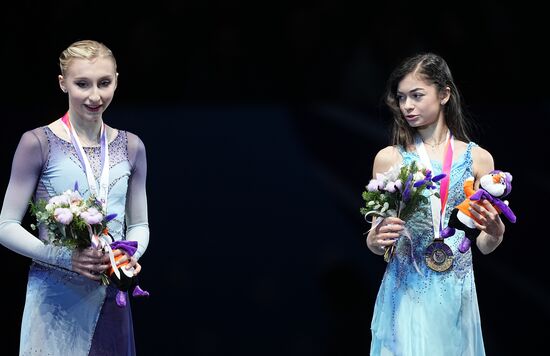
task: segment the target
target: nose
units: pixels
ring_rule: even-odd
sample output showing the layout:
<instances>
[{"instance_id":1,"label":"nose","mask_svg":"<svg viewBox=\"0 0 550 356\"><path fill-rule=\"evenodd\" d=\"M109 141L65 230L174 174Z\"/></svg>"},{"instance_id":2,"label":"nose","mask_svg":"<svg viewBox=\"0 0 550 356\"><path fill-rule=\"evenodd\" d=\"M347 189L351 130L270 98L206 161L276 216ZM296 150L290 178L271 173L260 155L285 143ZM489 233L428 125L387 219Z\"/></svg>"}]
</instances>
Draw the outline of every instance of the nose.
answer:
<instances>
[{"instance_id":1,"label":"nose","mask_svg":"<svg viewBox=\"0 0 550 356\"><path fill-rule=\"evenodd\" d=\"M402 106L405 111L410 111L414 108L412 100L410 98L406 97L403 102L403 104Z\"/></svg>"},{"instance_id":2,"label":"nose","mask_svg":"<svg viewBox=\"0 0 550 356\"><path fill-rule=\"evenodd\" d=\"M98 88L94 87L92 90L92 91L89 96L89 100L92 102L98 102L100 101L100 97Z\"/></svg>"}]
</instances>

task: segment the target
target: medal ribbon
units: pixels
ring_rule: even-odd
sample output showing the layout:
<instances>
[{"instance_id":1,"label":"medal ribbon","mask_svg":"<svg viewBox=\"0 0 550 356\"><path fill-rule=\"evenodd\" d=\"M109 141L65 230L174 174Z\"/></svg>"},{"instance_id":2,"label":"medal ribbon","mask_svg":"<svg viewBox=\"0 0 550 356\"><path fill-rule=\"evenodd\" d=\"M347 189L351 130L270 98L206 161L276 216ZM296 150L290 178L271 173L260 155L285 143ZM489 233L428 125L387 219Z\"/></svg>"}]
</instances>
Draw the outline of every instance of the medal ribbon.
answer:
<instances>
[{"instance_id":1,"label":"medal ribbon","mask_svg":"<svg viewBox=\"0 0 550 356\"><path fill-rule=\"evenodd\" d=\"M114 272L118 279L120 279L120 273L117 266L115 259L113 250L110 244L113 241L107 241L106 235L99 236L95 234L91 226L87 224L87 227L90 235L92 246L97 249L103 249L108 253L111 265Z\"/></svg>"},{"instance_id":2,"label":"medal ribbon","mask_svg":"<svg viewBox=\"0 0 550 356\"><path fill-rule=\"evenodd\" d=\"M439 239L442 228L442 221L445 215L446 206L450 183L450 173L452 164L454 148L454 139L449 131L442 164L442 172L445 176L440 183L440 198L438 198L433 194L430 195L434 235L434 239ZM415 145L416 145L416 149L423 164L435 174L432 167L431 162L425 148L424 144L420 138L417 138Z\"/></svg>"},{"instance_id":3,"label":"medal ribbon","mask_svg":"<svg viewBox=\"0 0 550 356\"><path fill-rule=\"evenodd\" d=\"M61 119L64 128L69 136L85 172L91 194L102 203L103 213L107 213L107 202L109 179L109 155L108 150L107 135L104 122L101 126L100 140L101 173L99 187L93 173L90 163L76 132L71 124L69 117L69 111ZM93 247L98 249L101 248L107 251L115 274L119 278L121 278L114 258L114 254L105 235L98 236L92 231L91 226L88 226L91 240Z\"/></svg>"},{"instance_id":4,"label":"medal ribbon","mask_svg":"<svg viewBox=\"0 0 550 356\"><path fill-rule=\"evenodd\" d=\"M105 212L106 212L109 177L109 159L106 129L104 123L102 123L100 135L101 153L101 173L99 187L98 186L91 167L89 160L69 119L69 113L67 112L61 119L64 128L69 136L77 154L83 166L87 179L90 191L101 203Z\"/></svg>"}]
</instances>

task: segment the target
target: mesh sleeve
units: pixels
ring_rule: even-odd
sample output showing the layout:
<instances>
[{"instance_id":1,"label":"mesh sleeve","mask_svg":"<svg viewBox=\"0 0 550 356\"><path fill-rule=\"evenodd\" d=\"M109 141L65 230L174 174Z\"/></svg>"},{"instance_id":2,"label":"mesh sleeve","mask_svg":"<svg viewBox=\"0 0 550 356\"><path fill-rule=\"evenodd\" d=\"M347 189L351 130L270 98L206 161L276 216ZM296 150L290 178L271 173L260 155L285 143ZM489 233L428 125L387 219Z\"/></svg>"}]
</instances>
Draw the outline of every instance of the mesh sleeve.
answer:
<instances>
[{"instance_id":1,"label":"mesh sleeve","mask_svg":"<svg viewBox=\"0 0 550 356\"><path fill-rule=\"evenodd\" d=\"M138 248L134 256L137 260L141 257L147 248L149 241L149 231L147 207L146 182L147 164L145 146L139 137L128 132L128 154L132 169L132 173L129 181L126 204L126 223L127 227L126 236L127 240L138 241Z\"/></svg>"},{"instance_id":2,"label":"mesh sleeve","mask_svg":"<svg viewBox=\"0 0 550 356\"><path fill-rule=\"evenodd\" d=\"M35 190L41 171L44 159L42 145L35 131L27 131L22 136L16 150L12 164L11 174L0 214L0 243L9 249L27 257L68 269L71 269L71 252L68 248L45 244L34 235L21 226L21 222L28 208L29 202Z\"/></svg>"}]
</instances>

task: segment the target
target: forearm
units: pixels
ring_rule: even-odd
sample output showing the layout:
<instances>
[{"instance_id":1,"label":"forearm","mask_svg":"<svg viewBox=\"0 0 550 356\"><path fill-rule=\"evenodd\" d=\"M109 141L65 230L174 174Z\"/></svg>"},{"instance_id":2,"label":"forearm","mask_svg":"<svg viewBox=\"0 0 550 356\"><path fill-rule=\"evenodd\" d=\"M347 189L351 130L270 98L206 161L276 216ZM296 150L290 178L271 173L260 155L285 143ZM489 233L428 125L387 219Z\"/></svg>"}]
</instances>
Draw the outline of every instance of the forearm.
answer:
<instances>
[{"instance_id":1,"label":"forearm","mask_svg":"<svg viewBox=\"0 0 550 356\"><path fill-rule=\"evenodd\" d=\"M46 263L54 265L71 270L72 266L71 259L72 253L69 248L45 244L21 226L19 221L13 220L2 220L0 223L0 243L9 249L24 256Z\"/></svg>"},{"instance_id":2,"label":"forearm","mask_svg":"<svg viewBox=\"0 0 550 356\"><path fill-rule=\"evenodd\" d=\"M128 187L126 213L127 224L126 239L138 242L138 248L133 256L137 261L143 255L147 248L149 241L149 230L147 213L146 178L147 163L144 143L136 136L131 133L128 137L129 156L136 156L132 161L132 172Z\"/></svg>"},{"instance_id":3,"label":"forearm","mask_svg":"<svg viewBox=\"0 0 550 356\"><path fill-rule=\"evenodd\" d=\"M138 243L137 251L135 253L133 257L137 260L143 255L147 248L149 241L149 230L148 223L141 223L139 224L135 224L128 226L126 234L126 239L130 241L137 241Z\"/></svg>"},{"instance_id":4,"label":"forearm","mask_svg":"<svg viewBox=\"0 0 550 356\"><path fill-rule=\"evenodd\" d=\"M479 235L476 241L477 246L480 251L484 254L488 254L494 251L500 244L503 240L503 234L497 236L493 236L483 231Z\"/></svg>"}]
</instances>

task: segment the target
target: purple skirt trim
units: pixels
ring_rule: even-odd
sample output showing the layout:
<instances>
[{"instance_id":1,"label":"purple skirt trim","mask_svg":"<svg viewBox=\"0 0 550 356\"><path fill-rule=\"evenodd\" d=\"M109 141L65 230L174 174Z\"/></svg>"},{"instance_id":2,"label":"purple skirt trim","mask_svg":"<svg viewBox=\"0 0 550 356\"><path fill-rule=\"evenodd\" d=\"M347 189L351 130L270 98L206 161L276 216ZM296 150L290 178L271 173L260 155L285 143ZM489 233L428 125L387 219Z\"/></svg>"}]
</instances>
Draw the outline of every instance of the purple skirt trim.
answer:
<instances>
[{"instance_id":1,"label":"purple skirt trim","mask_svg":"<svg viewBox=\"0 0 550 356\"><path fill-rule=\"evenodd\" d=\"M115 299L118 290L112 287L108 287L105 301L102 307L98 321L95 330L89 355L92 356L110 356L114 355L121 356L136 356L133 328L130 303L124 308L117 306Z\"/></svg>"}]
</instances>

